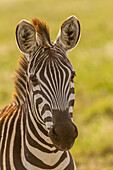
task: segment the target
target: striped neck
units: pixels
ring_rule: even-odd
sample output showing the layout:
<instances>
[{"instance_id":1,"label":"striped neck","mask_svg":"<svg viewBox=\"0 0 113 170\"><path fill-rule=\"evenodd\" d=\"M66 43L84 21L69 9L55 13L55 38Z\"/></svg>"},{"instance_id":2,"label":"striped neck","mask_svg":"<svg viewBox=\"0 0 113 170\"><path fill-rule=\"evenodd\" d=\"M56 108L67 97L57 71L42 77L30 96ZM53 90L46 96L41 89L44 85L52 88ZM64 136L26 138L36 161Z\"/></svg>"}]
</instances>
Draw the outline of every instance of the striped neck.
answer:
<instances>
[{"instance_id":1,"label":"striped neck","mask_svg":"<svg viewBox=\"0 0 113 170\"><path fill-rule=\"evenodd\" d=\"M63 166L65 169L70 162L70 155L68 151L64 152L65 151L61 151L55 148L50 139L48 135L48 131L46 129L45 125L41 124L34 115L32 106L31 102L30 104L31 99L28 94L24 105L22 107L21 122L22 142L21 155L23 158L23 162L22 162L25 168L29 170L37 170L37 166L38 168L38 170L45 169L54 169L61 170Z\"/></svg>"}]
</instances>

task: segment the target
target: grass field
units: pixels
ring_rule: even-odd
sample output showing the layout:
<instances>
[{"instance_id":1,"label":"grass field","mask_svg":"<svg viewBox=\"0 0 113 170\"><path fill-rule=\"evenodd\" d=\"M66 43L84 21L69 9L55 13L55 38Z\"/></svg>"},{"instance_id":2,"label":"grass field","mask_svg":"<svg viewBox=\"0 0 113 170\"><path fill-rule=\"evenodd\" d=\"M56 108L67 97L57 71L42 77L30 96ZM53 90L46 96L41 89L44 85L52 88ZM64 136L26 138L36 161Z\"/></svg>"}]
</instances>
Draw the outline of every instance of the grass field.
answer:
<instances>
[{"instance_id":1,"label":"grass field","mask_svg":"<svg viewBox=\"0 0 113 170\"><path fill-rule=\"evenodd\" d=\"M21 19L26 19L30 21L32 18L37 17L41 19L46 21L50 27L50 31L53 42L57 35L59 28L62 23L64 19L71 15L75 15L79 18L81 25L81 39L77 47L73 51L69 52L70 59L76 71L77 77L75 77L76 100L74 114L74 120L77 126L79 131L79 135L71 151L76 162L78 170L113 170L113 1L111 0L66 0L68 1L62 0L47 0L49 1L44 0L38 1L40 0L9 0L1 0L0 3L0 108L2 108L9 103L10 103L12 94L14 90L12 79L13 73L19 59L20 52L18 50L15 41L15 30L16 26Z\"/></svg>"}]
</instances>

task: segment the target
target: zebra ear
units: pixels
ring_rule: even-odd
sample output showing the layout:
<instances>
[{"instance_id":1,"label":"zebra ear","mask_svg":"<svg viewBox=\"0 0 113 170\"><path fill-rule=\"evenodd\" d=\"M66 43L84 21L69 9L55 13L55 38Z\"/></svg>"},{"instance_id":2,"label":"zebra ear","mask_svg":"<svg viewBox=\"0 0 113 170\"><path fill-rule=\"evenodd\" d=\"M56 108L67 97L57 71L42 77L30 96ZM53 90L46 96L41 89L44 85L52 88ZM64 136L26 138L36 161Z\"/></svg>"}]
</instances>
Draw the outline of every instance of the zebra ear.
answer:
<instances>
[{"instance_id":1,"label":"zebra ear","mask_svg":"<svg viewBox=\"0 0 113 170\"><path fill-rule=\"evenodd\" d=\"M36 33L35 29L28 21L24 20L23 20L17 25L16 32L16 38L17 44L21 52L25 54L29 54L33 51L36 46Z\"/></svg>"},{"instance_id":2,"label":"zebra ear","mask_svg":"<svg viewBox=\"0 0 113 170\"><path fill-rule=\"evenodd\" d=\"M71 49L76 46L80 37L80 24L78 20L75 16L70 16L70 17L66 19L62 25L57 38L56 40L56 44L61 46L65 51L67 51Z\"/></svg>"}]
</instances>

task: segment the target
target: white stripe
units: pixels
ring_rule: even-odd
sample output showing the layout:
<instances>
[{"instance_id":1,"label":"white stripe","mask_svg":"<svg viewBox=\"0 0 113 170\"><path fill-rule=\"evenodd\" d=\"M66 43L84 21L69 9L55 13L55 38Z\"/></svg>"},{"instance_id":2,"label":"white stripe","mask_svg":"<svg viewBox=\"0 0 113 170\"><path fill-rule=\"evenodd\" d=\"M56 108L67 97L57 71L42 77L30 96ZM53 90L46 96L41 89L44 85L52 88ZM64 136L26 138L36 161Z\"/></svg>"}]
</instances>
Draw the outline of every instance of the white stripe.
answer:
<instances>
[{"instance_id":1,"label":"white stripe","mask_svg":"<svg viewBox=\"0 0 113 170\"><path fill-rule=\"evenodd\" d=\"M51 108L53 108L53 105L51 96L48 96L47 91L45 91L45 90L42 86L41 88L44 94L45 93L46 94L48 99L49 99L50 103L46 100L45 100L48 105L51 105ZM40 95L40 97L44 99L43 96Z\"/></svg>"},{"instance_id":2,"label":"white stripe","mask_svg":"<svg viewBox=\"0 0 113 170\"><path fill-rule=\"evenodd\" d=\"M41 96L42 101L43 99L42 103L38 104L38 108L35 109L37 110L38 109L41 116L41 114L42 110L46 103L47 104L49 105L48 101L42 96L40 94L36 94L34 97L35 102L36 102L36 100L40 98ZM35 103L35 107L36 107L36 103Z\"/></svg>"},{"instance_id":3,"label":"white stripe","mask_svg":"<svg viewBox=\"0 0 113 170\"><path fill-rule=\"evenodd\" d=\"M55 92L52 86L49 78L47 73L47 69L45 69L44 74L45 77L49 84L50 88L50 90L45 84L44 87L45 85L50 94L52 99L52 101L54 104L54 108L57 108L56 103L57 101ZM55 101L55 99L56 99L56 100ZM58 104L57 103L57 105L58 105Z\"/></svg>"},{"instance_id":4,"label":"white stripe","mask_svg":"<svg viewBox=\"0 0 113 170\"><path fill-rule=\"evenodd\" d=\"M74 88L74 83L73 82L69 82L71 83L71 88Z\"/></svg>"},{"instance_id":5,"label":"white stripe","mask_svg":"<svg viewBox=\"0 0 113 170\"><path fill-rule=\"evenodd\" d=\"M48 130L49 129L53 126L53 123L51 122L47 122L45 123Z\"/></svg>"},{"instance_id":6,"label":"white stripe","mask_svg":"<svg viewBox=\"0 0 113 170\"><path fill-rule=\"evenodd\" d=\"M48 110L46 110L44 114L42 116L43 121L46 117L51 117L52 119L52 113Z\"/></svg>"},{"instance_id":7,"label":"white stripe","mask_svg":"<svg viewBox=\"0 0 113 170\"><path fill-rule=\"evenodd\" d=\"M29 144L29 141L28 143L27 138L25 138L26 145L29 151L44 163L47 165L52 166L56 164L63 153L63 151L59 151L56 153L48 153L38 150L40 149L35 148Z\"/></svg>"},{"instance_id":8,"label":"white stripe","mask_svg":"<svg viewBox=\"0 0 113 170\"><path fill-rule=\"evenodd\" d=\"M6 170L6 150L8 139L10 126L12 120L15 114L15 112L13 112L13 113L9 120L8 119L8 124L7 129L5 143L3 153L3 169ZM6 121L7 123L7 119L6 117ZM15 170L15 168L13 169ZM16 109L16 111L17 111L17 110ZM4 123L5 123L5 122L4 121ZM5 125L4 124L4 126L5 126ZM3 134L3 136L4 136L4 135Z\"/></svg>"},{"instance_id":9,"label":"white stripe","mask_svg":"<svg viewBox=\"0 0 113 170\"><path fill-rule=\"evenodd\" d=\"M73 113L73 106L70 106L69 109L69 113Z\"/></svg>"},{"instance_id":10,"label":"white stripe","mask_svg":"<svg viewBox=\"0 0 113 170\"><path fill-rule=\"evenodd\" d=\"M33 113L37 121L39 121L43 124L44 123L37 112L38 107L37 109L36 107L36 103L34 103L33 96L32 92L30 95L29 92L27 93L31 96L28 98L32 101L30 101L32 107ZM40 94L38 94L34 96L35 101L40 97L38 95ZM28 109L30 113L31 111L31 110L29 106L29 105L28 103ZM36 98L36 99L35 100L35 98Z\"/></svg>"},{"instance_id":11,"label":"white stripe","mask_svg":"<svg viewBox=\"0 0 113 170\"><path fill-rule=\"evenodd\" d=\"M38 131L38 135L42 138L47 142L51 144L52 144L52 143L49 137L45 136L40 130L39 128ZM32 122L34 126L34 127L36 130L37 132L37 126L36 122L35 122L31 112L29 112L29 115ZM45 128L45 126L42 127Z\"/></svg>"},{"instance_id":12,"label":"white stripe","mask_svg":"<svg viewBox=\"0 0 113 170\"><path fill-rule=\"evenodd\" d=\"M57 97L59 102L59 110L62 109L60 110L64 109L63 106L62 101L63 103L62 93L62 89L63 91L62 87L60 79L61 81L61 75L59 71L58 65L56 63L56 68L59 75L59 83L58 85L58 81L56 76L56 81L58 89L57 91L58 91Z\"/></svg>"},{"instance_id":13,"label":"white stripe","mask_svg":"<svg viewBox=\"0 0 113 170\"><path fill-rule=\"evenodd\" d=\"M64 160L64 161L59 164L60 165L53 169L56 170L60 170L64 169L68 166L70 162L70 158L69 153L70 152L66 151L67 156Z\"/></svg>"},{"instance_id":14,"label":"white stripe","mask_svg":"<svg viewBox=\"0 0 113 170\"><path fill-rule=\"evenodd\" d=\"M45 148L51 150L49 151L53 151L57 148L53 147L51 149L51 147L47 145L42 143L42 142L39 141L41 140L38 140L31 130L29 126L28 119L26 123L28 132L32 139L38 143L36 144L39 144ZM38 132L37 131L37 133L38 133Z\"/></svg>"},{"instance_id":15,"label":"white stripe","mask_svg":"<svg viewBox=\"0 0 113 170\"><path fill-rule=\"evenodd\" d=\"M33 86L33 91L39 90L40 92L40 85L36 85L38 86Z\"/></svg>"},{"instance_id":16,"label":"white stripe","mask_svg":"<svg viewBox=\"0 0 113 170\"><path fill-rule=\"evenodd\" d=\"M73 118L71 118L72 123L73 122Z\"/></svg>"},{"instance_id":17,"label":"white stripe","mask_svg":"<svg viewBox=\"0 0 113 170\"><path fill-rule=\"evenodd\" d=\"M33 166L28 162L27 161L24 154L25 153L24 148L24 136L25 138L23 131L24 133L24 127L23 122L24 124L23 120L23 116L24 114L22 111L21 124L21 157L22 163L24 167L29 170L29 169L30 169L37 170L37 168ZM28 166L30 168L28 169Z\"/></svg>"},{"instance_id":18,"label":"white stripe","mask_svg":"<svg viewBox=\"0 0 113 170\"><path fill-rule=\"evenodd\" d=\"M16 132L17 121L20 115L18 112L15 120L14 123L13 130L11 138L10 145L9 153L10 163L11 169L16 170L14 166L14 158L13 154L14 140ZM17 111L19 112L21 111Z\"/></svg>"},{"instance_id":19,"label":"white stripe","mask_svg":"<svg viewBox=\"0 0 113 170\"><path fill-rule=\"evenodd\" d=\"M75 100L75 94L71 93L69 97L69 101L74 100Z\"/></svg>"}]
</instances>

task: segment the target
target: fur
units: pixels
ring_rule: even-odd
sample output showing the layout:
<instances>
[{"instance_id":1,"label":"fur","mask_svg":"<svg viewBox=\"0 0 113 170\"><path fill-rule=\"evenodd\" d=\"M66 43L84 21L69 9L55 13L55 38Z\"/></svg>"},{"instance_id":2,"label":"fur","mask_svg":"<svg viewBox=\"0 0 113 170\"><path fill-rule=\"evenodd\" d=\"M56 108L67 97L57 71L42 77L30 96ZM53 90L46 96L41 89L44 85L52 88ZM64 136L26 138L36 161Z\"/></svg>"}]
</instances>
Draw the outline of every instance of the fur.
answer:
<instances>
[{"instance_id":1,"label":"fur","mask_svg":"<svg viewBox=\"0 0 113 170\"><path fill-rule=\"evenodd\" d=\"M46 24L45 22L38 20L40 19L34 18L36 19L32 19L32 24L35 29L37 33L37 40L38 44L47 48L52 46L50 38L49 29L49 28Z\"/></svg>"}]
</instances>

